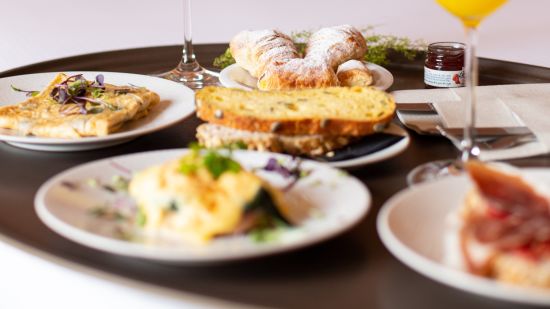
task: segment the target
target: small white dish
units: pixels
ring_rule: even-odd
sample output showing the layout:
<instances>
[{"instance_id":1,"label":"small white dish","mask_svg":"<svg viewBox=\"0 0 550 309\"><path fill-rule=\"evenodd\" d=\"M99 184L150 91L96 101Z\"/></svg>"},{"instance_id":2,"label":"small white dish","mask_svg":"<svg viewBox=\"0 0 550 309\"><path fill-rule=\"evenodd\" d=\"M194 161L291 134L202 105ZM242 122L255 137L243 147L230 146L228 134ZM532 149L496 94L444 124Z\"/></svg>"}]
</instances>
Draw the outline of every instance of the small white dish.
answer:
<instances>
[{"instance_id":1,"label":"small white dish","mask_svg":"<svg viewBox=\"0 0 550 309\"><path fill-rule=\"evenodd\" d=\"M159 234L145 234L138 228L128 222L111 220L92 215L93 208L108 203L117 203L118 207L131 204L131 200L125 193L114 193L87 185L90 179L102 183L110 181L113 176L136 171L183 155L187 149L146 152L115 157L87 163L70 169L55 176L42 185L35 197L35 209L40 219L50 228L61 235L78 243L101 250L121 255L177 264L224 262L279 253L311 245L335 236L345 231L360 221L370 209L371 197L367 189L360 181L344 172L314 161L303 160L301 168L312 171L310 175L299 180L293 188L286 193L293 206L292 221L299 222L297 227L282 231L275 241L260 243L245 235L220 237L205 245L192 245L173 235ZM234 158L248 168L264 167L269 158L275 157L279 160L291 160L290 156L277 154L243 151L234 151ZM285 180L276 173L262 171L257 174L276 187L285 185ZM130 240L121 236L120 230L126 231L122 235L134 234L140 236Z\"/></svg>"},{"instance_id":2,"label":"small white dish","mask_svg":"<svg viewBox=\"0 0 550 309\"><path fill-rule=\"evenodd\" d=\"M252 76L244 69L237 64L233 64L221 70L219 78L222 85L229 88L237 88L247 90L257 89L257 79ZM373 73L374 83L372 86L381 90L386 90L393 84L394 80L393 75L388 70L381 66L371 63L365 63L369 69Z\"/></svg>"},{"instance_id":3,"label":"small white dish","mask_svg":"<svg viewBox=\"0 0 550 309\"><path fill-rule=\"evenodd\" d=\"M473 187L470 181L465 175L454 177L449 177L408 188L398 193L385 203L378 215L377 222L377 229L383 243L395 257L414 270L438 282L469 292L493 298L515 302L550 306L550 292L538 289L525 288L502 283L469 273L460 266L461 257L456 236L456 226L452 226L457 211L462 205L465 195ZM538 169L523 169L528 177L535 177L546 185L550 185L550 169Z\"/></svg>"},{"instance_id":4,"label":"small white dish","mask_svg":"<svg viewBox=\"0 0 550 309\"><path fill-rule=\"evenodd\" d=\"M120 131L104 137L87 137L79 139L72 139L50 138L31 136L22 136L11 130L0 128L0 140L17 147L43 151L81 151L106 147L126 142L142 135L160 130L181 121L193 113L195 109L194 102L194 92L190 89L177 83L156 77L135 74L108 72L64 72L70 75L82 73L86 79L93 80L97 74L104 74L106 84L125 85L131 84L145 87L159 94L161 100L159 104L153 108L148 116L138 120L127 123ZM16 104L27 99L23 93L12 91L11 85L24 90L42 90L54 77L58 73L42 73L14 76L0 79L0 106Z\"/></svg>"}]
</instances>

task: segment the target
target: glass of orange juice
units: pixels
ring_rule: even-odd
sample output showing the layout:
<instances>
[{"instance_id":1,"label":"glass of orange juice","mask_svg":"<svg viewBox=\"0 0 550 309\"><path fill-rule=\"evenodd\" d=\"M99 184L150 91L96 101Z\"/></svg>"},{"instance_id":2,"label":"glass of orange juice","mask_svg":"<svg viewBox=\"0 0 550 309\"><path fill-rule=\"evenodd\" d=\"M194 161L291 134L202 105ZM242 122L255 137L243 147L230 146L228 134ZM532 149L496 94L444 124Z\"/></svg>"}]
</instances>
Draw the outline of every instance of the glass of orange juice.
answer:
<instances>
[{"instance_id":1,"label":"glass of orange juice","mask_svg":"<svg viewBox=\"0 0 550 309\"><path fill-rule=\"evenodd\" d=\"M412 170L407 177L408 185L412 185L450 175L455 174L461 171L464 163L471 158L475 158L479 153L479 149L475 145L475 122L476 100L475 89L478 79L478 62L476 57L477 37L477 28L483 19L504 4L508 0L436 0L436 2L460 20L464 26L467 37L467 45L465 53L465 59L464 68L467 93L466 107L463 138L460 144L461 155L459 159L430 162L421 165Z\"/></svg>"}]
</instances>

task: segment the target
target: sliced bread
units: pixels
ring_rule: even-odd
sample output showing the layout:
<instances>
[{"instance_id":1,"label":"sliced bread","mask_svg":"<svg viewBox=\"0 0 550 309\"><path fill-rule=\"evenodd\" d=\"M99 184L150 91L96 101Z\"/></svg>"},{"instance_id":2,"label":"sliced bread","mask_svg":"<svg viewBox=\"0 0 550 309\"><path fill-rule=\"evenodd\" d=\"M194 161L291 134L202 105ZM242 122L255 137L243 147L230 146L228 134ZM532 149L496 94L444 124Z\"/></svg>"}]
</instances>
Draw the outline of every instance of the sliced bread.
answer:
<instances>
[{"instance_id":1,"label":"sliced bread","mask_svg":"<svg viewBox=\"0 0 550 309\"><path fill-rule=\"evenodd\" d=\"M246 131L266 132L291 135L319 134L337 136L361 136L382 130L393 117L395 110L395 103L392 96L382 91L368 87L333 87L317 89L308 89L284 91L247 91L235 89L216 87L206 87L196 93L197 116L208 122Z\"/></svg>"},{"instance_id":2,"label":"sliced bread","mask_svg":"<svg viewBox=\"0 0 550 309\"><path fill-rule=\"evenodd\" d=\"M235 129L213 124L202 124L197 127L197 132L196 136L200 144L208 148L215 148L222 147L241 142L245 144L248 150L279 152L296 155L319 156L346 146L358 138L347 136L326 136L317 134L311 135L296 135L292 136L262 132L254 132Z\"/></svg>"}]
</instances>

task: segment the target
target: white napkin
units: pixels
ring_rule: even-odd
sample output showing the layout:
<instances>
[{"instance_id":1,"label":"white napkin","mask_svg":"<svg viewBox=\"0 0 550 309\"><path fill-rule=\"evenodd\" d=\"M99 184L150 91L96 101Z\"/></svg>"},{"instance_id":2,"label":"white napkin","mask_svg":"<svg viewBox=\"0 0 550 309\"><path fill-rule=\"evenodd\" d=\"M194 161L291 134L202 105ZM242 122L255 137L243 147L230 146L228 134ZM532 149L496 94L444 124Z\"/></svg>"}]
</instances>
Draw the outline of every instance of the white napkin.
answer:
<instances>
[{"instance_id":1,"label":"white napkin","mask_svg":"<svg viewBox=\"0 0 550 309\"><path fill-rule=\"evenodd\" d=\"M481 160L499 160L534 156L550 152L550 120L550 84L518 84L514 85L483 86L477 87L477 98L476 127L500 127L527 126L537 137L538 141L525 144L509 149L495 150L483 150L480 155ZM432 102L438 113L437 117L406 113L398 113L400 120L406 125L415 125L423 128L433 126L439 123L446 127L463 127L464 122L466 105L464 100L467 94L466 88L450 88L448 89L407 90L393 92L396 102L405 103Z\"/></svg>"}]
</instances>

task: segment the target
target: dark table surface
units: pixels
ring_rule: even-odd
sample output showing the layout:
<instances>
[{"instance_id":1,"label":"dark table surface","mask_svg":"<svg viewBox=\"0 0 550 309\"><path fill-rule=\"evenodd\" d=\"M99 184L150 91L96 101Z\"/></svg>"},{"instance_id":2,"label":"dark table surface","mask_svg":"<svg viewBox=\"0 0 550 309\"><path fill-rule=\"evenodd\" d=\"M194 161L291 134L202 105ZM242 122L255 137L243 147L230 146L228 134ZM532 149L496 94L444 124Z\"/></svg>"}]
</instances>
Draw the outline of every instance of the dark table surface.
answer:
<instances>
[{"instance_id":1,"label":"dark table surface","mask_svg":"<svg viewBox=\"0 0 550 309\"><path fill-rule=\"evenodd\" d=\"M367 185L374 197L370 214L355 227L343 235L315 246L289 253L217 266L199 267L171 266L108 254L76 244L52 232L36 216L33 206L34 195L41 184L54 175L68 168L89 161L119 155L150 150L185 147L194 137L194 130L200 121L193 117L176 125L118 146L93 151L69 153L53 153L22 150L0 142L0 233L24 244L69 261L106 272L178 291L251 305L292 308L306 308L312 306L319 308L477 308L519 308L517 304L503 302L466 293L435 282L413 271L395 259L383 246L376 232L375 221L379 209L387 199L406 186L405 175L415 166L431 160L452 158L458 154L448 141L441 137L421 136L411 132L411 144L405 152L388 160L351 171ZM39 72L76 70L115 71L147 74L167 70L176 65L181 52L181 46L169 46L117 51L85 55L40 63L0 73L0 77ZM480 85L550 82L550 69L487 59L480 59ZM411 61L396 58L386 66L394 75L396 81L390 90L424 88L422 59ZM197 59L206 66L225 49L226 45L196 45ZM508 161L519 166L550 166L550 156L540 156L533 158Z\"/></svg>"}]
</instances>

